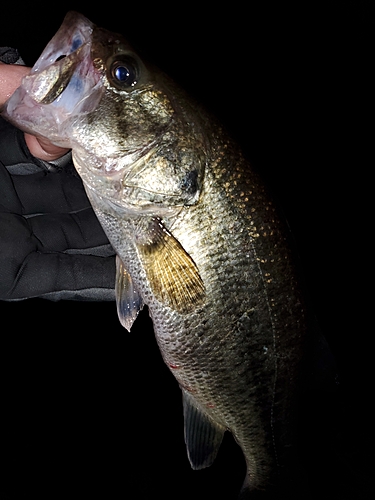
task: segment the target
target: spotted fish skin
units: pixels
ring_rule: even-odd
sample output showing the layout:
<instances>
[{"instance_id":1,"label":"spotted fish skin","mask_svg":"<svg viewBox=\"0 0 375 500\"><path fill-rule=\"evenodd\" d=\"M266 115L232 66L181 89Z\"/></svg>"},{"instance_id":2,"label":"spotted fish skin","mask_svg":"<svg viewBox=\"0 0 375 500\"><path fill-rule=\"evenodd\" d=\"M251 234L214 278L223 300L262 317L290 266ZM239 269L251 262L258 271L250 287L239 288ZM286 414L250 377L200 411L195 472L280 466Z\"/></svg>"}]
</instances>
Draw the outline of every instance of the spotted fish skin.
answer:
<instances>
[{"instance_id":1,"label":"spotted fish skin","mask_svg":"<svg viewBox=\"0 0 375 500\"><path fill-rule=\"evenodd\" d=\"M251 498L252 492L274 490L293 453L295 412L306 333L306 313L288 228L261 179L220 125L161 72L143 61L122 36L97 27L80 14L71 12L44 51L30 74L1 111L6 118L25 130L45 136L56 144L72 148L74 162L93 207L117 255L117 281L116 290L119 320L129 331L143 305L147 304L162 357L182 389L187 451L192 468L199 469L211 465L217 454L225 431L231 432L243 452L247 467L241 498Z\"/></svg>"}]
</instances>

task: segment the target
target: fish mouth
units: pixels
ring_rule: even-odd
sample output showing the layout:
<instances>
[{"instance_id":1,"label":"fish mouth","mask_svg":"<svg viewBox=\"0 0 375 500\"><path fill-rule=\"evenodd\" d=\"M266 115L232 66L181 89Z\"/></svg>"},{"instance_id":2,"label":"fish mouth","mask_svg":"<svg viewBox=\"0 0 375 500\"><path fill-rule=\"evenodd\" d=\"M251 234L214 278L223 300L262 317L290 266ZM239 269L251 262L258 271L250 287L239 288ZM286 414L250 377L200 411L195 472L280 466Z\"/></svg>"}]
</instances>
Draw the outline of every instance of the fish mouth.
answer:
<instances>
[{"instance_id":1,"label":"fish mouth","mask_svg":"<svg viewBox=\"0 0 375 500\"><path fill-rule=\"evenodd\" d=\"M32 68L30 74L24 77L21 85L6 103L2 112L4 116L24 131L43 136L60 146L71 147L68 134L64 134L64 126L71 116L92 111L97 105L102 95L101 74L94 66L91 58L92 35L95 25L84 16L74 11L69 11L65 17L59 29L50 41Z\"/></svg>"},{"instance_id":2,"label":"fish mouth","mask_svg":"<svg viewBox=\"0 0 375 500\"><path fill-rule=\"evenodd\" d=\"M33 67L30 74L25 77L25 87L29 96L37 102L43 104L51 104L60 97L62 93L70 84L72 93L78 94L82 93L84 79L96 73L90 59L92 34L94 27L93 23L81 14L71 10L65 17L58 31L50 41ZM75 99L70 99L71 106Z\"/></svg>"}]
</instances>

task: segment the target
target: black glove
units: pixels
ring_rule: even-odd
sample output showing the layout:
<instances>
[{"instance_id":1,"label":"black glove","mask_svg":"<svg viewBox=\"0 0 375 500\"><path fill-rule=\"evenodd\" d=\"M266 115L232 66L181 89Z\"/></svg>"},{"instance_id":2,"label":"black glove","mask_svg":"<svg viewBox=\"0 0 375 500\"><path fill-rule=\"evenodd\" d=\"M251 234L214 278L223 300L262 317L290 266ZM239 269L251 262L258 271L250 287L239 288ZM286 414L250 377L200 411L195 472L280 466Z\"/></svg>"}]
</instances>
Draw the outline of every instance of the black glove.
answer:
<instances>
[{"instance_id":1,"label":"black glove","mask_svg":"<svg viewBox=\"0 0 375 500\"><path fill-rule=\"evenodd\" d=\"M0 300L16 300L34 297L42 297L54 300L63 299L86 300L114 300L115 268L115 255L93 211L84 191L83 185L75 170L69 153L55 162L47 163L32 157L26 145L23 133L0 117Z\"/></svg>"}]
</instances>

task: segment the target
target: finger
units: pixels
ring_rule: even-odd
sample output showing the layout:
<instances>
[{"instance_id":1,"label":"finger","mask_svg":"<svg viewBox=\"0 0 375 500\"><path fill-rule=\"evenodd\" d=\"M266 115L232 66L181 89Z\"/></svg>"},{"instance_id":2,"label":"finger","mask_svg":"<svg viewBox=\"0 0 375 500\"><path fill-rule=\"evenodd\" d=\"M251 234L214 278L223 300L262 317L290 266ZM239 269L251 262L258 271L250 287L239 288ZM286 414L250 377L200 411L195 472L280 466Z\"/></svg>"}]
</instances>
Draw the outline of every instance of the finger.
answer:
<instances>
[{"instance_id":1,"label":"finger","mask_svg":"<svg viewBox=\"0 0 375 500\"><path fill-rule=\"evenodd\" d=\"M89 291L95 291L98 295L114 289L115 279L115 257L100 257L89 255L72 255L64 253L41 253L35 252L28 255L23 262L13 280L5 299L20 299L45 296L49 294L56 294L63 293L71 298L87 295Z\"/></svg>"},{"instance_id":2,"label":"finger","mask_svg":"<svg viewBox=\"0 0 375 500\"><path fill-rule=\"evenodd\" d=\"M7 212L22 213L22 206L13 185L13 182L11 176L5 167L0 163L0 212Z\"/></svg>"},{"instance_id":3,"label":"finger","mask_svg":"<svg viewBox=\"0 0 375 500\"><path fill-rule=\"evenodd\" d=\"M6 64L0 63L0 107L8 99L19 86L24 76L30 73L31 68L24 66L16 64Z\"/></svg>"},{"instance_id":4,"label":"finger","mask_svg":"<svg viewBox=\"0 0 375 500\"><path fill-rule=\"evenodd\" d=\"M73 214L48 214L32 217L27 220L31 232L36 239L38 251L45 252L55 251L59 252L79 250L85 250L94 253L94 249L99 249L104 246L109 244L108 240L96 216L91 208L89 208Z\"/></svg>"},{"instance_id":5,"label":"finger","mask_svg":"<svg viewBox=\"0 0 375 500\"><path fill-rule=\"evenodd\" d=\"M67 148L62 148L53 144L47 139L41 137L37 137L31 134L25 133L25 140L27 145L30 152L33 156L48 162L58 159L70 150Z\"/></svg>"},{"instance_id":6,"label":"finger","mask_svg":"<svg viewBox=\"0 0 375 500\"><path fill-rule=\"evenodd\" d=\"M33 228L29 220L17 215L0 213L0 299L6 300L40 296L63 291L70 292L70 296L74 295L79 296L91 289L99 291L112 290L114 286L115 272L115 261L114 256L106 256L102 257L95 255L76 254L60 251L55 251L43 244L33 232ZM103 240L99 233L96 243L100 244ZM69 245L64 245L60 243L60 247L64 248ZM89 253L95 253L94 249Z\"/></svg>"},{"instance_id":7,"label":"finger","mask_svg":"<svg viewBox=\"0 0 375 500\"><path fill-rule=\"evenodd\" d=\"M21 213L24 215L30 215L40 213L64 213L78 211L91 206L86 195L81 179L75 174L64 168L64 170L57 172L42 171L36 174L24 175L13 175L12 178L14 189L17 195L17 204L8 208L16 213Z\"/></svg>"}]
</instances>

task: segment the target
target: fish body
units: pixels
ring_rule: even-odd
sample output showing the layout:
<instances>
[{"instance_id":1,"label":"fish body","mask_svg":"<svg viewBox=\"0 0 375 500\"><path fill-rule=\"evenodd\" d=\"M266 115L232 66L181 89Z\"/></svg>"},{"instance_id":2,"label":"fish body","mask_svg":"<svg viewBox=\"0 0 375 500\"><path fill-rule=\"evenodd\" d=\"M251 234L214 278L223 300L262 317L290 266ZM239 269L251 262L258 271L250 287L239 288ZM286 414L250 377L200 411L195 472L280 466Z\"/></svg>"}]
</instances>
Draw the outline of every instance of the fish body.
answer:
<instances>
[{"instance_id":1,"label":"fish body","mask_svg":"<svg viewBox=\"0 0 375 500\"><path fill-rule=\"evenodd\" d=\"M55 144L72 148L73 160L94 209L117 255L116 295L119 319L129 331L143 305L147 304L162 357L182 389L187 452L192 467L198 469L212 465L225 431L230 431L243 451L247 468L241 499L255 490L273 490L288 463L293 440L295 410L306 331L306 313L288 229L261 180L220 125L161 72L144 62L122 36L97 27L80 14L71 12L21 85L2 110L3 116L24 130L47 137Z\"/></svg>"}]
</instances>

